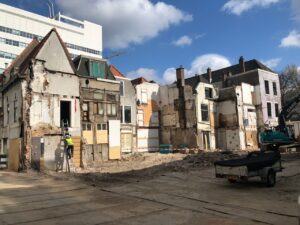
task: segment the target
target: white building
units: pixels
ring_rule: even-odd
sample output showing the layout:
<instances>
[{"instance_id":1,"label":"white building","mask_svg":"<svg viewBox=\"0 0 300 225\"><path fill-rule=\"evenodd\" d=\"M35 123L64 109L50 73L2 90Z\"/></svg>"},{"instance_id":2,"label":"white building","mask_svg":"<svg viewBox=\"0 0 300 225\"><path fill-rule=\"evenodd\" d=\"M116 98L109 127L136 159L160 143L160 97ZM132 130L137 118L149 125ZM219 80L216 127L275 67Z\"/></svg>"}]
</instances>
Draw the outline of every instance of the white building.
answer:
<instances>
[{"instance_id":1,"label":"white building","mask_svg":"<svg viewBox=\"0 0 300 225\"><path fill-rule=\"evenodd\" d=\"M0 3L0 73L4 70L7 65L9 65L12 60L16 58L31 41L33 37L37 37L41 40L54 26L58 31L67 48L70 53L72 58L81 54L98 58L102 58L102 26L91 22L78 20L59 14L53 18L46 17Z\"/></svg>"}]
</instances>

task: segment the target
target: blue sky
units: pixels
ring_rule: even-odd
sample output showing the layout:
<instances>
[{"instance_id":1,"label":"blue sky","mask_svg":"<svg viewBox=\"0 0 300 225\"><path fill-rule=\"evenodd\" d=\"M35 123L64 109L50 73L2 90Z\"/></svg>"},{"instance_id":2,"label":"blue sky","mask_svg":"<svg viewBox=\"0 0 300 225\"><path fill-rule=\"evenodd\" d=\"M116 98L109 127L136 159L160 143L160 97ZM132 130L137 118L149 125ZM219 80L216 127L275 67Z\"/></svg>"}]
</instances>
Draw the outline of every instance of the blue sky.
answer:
<instances>
[{"instance_id":1,"label":"blue sky","mask_svg":"<svg viewBox=\"0 0 300 225\"><path fill-rule=\"evenodd\" d=\"M124 52L120 56L112 58L108 61L118 67L122 73L132 78L139 76L143 76L149 79L153 79L161 83L168 83L174 81L174 69L180 65L185 66L187 76L192 76L196 73L202 73L208 66L216 69L236 63L241 55L247 60L255 58L265 63L274 70L280 72L289 64L300 66L300 0L160 0L69 0L52 0L56 3L55 9L75 18L89 20L103 25L104 45L104 55L109 55L116 51ZM42 0L0 0L0 2L22 8L43 15L48 15L47 6Z\"/></svg>"}]
</instances>

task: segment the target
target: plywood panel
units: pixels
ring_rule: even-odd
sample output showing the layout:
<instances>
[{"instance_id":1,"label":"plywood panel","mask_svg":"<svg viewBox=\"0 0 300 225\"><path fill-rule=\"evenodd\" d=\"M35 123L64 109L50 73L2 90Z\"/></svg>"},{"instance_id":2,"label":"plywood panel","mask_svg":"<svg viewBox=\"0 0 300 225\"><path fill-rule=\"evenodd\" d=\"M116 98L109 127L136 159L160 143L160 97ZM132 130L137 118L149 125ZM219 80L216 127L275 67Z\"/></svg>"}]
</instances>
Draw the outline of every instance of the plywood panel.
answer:
<instances>
[{"instance_id":1,"label":"plywood panel","mask_svg":"<svg viewBox=\"0 0 300 225\"><path fill-rule=\"evenodd\" d=\"M107 144L108 142L108 131L106 130L100 130L96 131L96 134L97 144Z\"/></svg>"},{"instance_id":2,"label":"plywood panel","mask_svg":"<svg viewBox=\"0 0 300 225\"><path fill-rule=\"evenodd\" d=\"M86 144L93 144L93 132L91 131L82 131L82 136Z\"/></svg>"},{"instance_id":3,"label":"plywood panel","mask_svg":"<svg viewBox=\"0 0 300 225\"><path fill-rule=\"evenodd\" d=\"M20 139L18 138L16 139L10 139L9 142L8 160L8 169L13 171L18 172L19 168L20 154Z\"/></svg>"},{"instance_id":4,"label":"plywood panel","mask_svg":"<svg viewBox=\"0 0 300 225\"><path fill-rule=\"evenodd\" d=\"M73 162L76 167L80 167L81 165L81 138L77 136L73 136L72 139L73 139L74 147L73 158Z\"/></svg>"},{"instance_id":5,"label":"plywood panel","mask_svg":"<svg viewBox=\"0 0 300 225\"><path fill-rule=\"evenodd\" d=\"M121 150L120 145L121 147L120 132L120 121L118 120L109 120L109 159L120 159L121 157Z\"/></svg>"}]
</instances>

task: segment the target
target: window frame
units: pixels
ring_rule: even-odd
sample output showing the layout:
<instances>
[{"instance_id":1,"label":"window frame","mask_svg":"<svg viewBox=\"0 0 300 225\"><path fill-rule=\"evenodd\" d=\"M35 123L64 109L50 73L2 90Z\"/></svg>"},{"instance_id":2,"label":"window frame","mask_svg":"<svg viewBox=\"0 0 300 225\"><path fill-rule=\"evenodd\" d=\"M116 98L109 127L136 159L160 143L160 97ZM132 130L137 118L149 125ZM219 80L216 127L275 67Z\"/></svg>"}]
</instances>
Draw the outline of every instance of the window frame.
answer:
<instances>
[{"instance_id":1,"label":"window frame","mask_svg":"<svg viewBox=\"0 0 300 225\"><path fill-rule=\"evenodd\" d=\"M123 121L122 122L127 124L131 124L132 122L132 107L131 106L124 106L122 107L123 109L123 114L124 112ZM130 110L130 115L129 113L130 118L130 122L127 122L126 119L126 107L128 107Z\"/></svg>"},{"instance_id":2,"label":"window frame","mask_svg":"<svg viewBox=\"0 0 300 225\"><path fill-rule=\"evenodd\" d=\"M270 92L270 88L269 81L268 80L264 80L264 82L265 94L268 94L269 96Z\"/></svg>"},{"instance_id":3,"label":"window frame","mask_svg":"<svg viewBox=\"0 0 300 225\"><path fill-rule=\"evenodd\" d=\"M275 116L278 117L279 115L279 104L278 103L274 103L275 112Z\"/></svg>"},{"instance_id":4,"label":"window frame","mask_svg":"<svg viewBox=\"0 0 300 225\"><path fill-rule=\"evenodd\" d=\"M272 118L272 106L271 102L267 102L267 112L268 118Z\"/></svg>"},{"instance_id":5,"label":"window frame","mask_svg":"<svg viewBox=\"0 0 300 225\"><path fill-rule=\"evenodd\" d=\"M201 121L204 122L209 122L210 121L209 118L209 109L208 104L202 104L200 105L201 115ZM207 120L204 119L205 114L203 113L207 113L207 114L206 117L207 115ZM204 108L203 110L203 107L207 107L206 111Z\"/></svg>"},{"instance_id":6,"label":"window frame","mask_svg":"<svg viewBox=\"0 0 300 225\"><path fill-rule=\"evenodd\" d=\"M279 95L278 94L277 89L277 83L276 82L272 82L273 94L275 96Z\"/></svg>"}]
</instances>

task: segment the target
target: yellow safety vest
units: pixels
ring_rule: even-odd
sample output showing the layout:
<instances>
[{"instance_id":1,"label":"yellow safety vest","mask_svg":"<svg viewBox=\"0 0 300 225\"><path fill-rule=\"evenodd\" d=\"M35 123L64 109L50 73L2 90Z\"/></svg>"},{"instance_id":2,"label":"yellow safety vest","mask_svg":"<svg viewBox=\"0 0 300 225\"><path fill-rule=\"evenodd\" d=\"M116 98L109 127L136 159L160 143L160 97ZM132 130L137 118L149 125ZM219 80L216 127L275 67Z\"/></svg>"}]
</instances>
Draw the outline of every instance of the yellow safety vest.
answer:
<instances>
[{"instance_id":1,"label":"yellow safety vest","mask_svg":"<svg viewBox=\"0 0 300 225\"><path fill-rule=\"evenodd\" d=\"M72 138L66 138L66 141L68 145L74 145L73 142Z\"/></svg>"}]
</instances>

